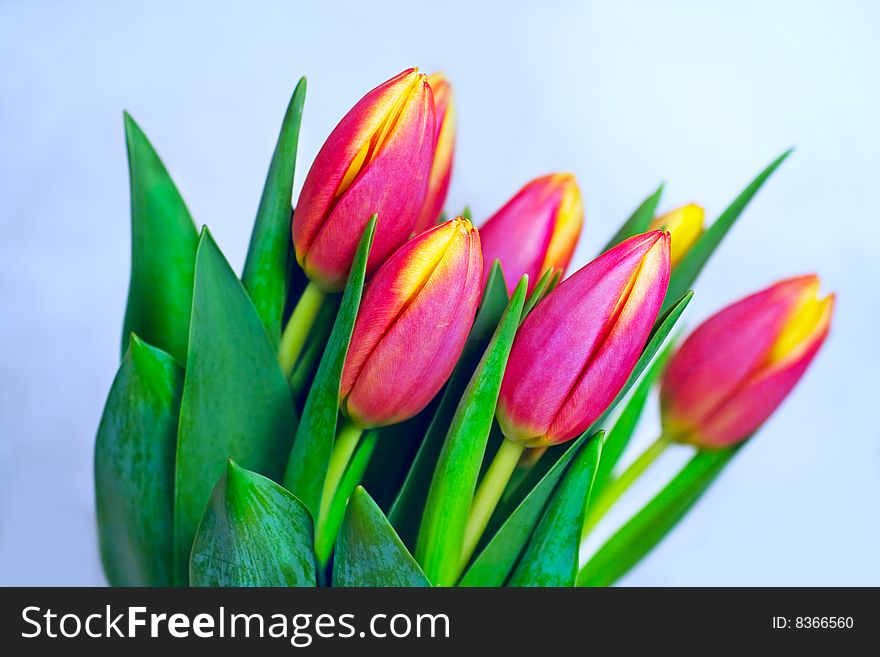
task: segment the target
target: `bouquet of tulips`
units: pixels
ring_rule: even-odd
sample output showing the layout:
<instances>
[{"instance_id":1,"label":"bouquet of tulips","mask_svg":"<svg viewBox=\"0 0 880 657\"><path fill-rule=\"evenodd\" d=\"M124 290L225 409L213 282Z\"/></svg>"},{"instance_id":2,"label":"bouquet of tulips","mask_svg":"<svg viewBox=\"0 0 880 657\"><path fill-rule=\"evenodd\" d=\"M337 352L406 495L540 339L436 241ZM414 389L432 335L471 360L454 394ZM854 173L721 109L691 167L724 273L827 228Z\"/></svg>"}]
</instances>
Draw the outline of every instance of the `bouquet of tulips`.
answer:
<instances>
[{"instance_id":1,"label":"bouquet of tulips","mask_svg":"<svg viewBox=\"0 0 880 657\"><path fill-rule=\"evenodd\" d=\"M120 364L98 430L95 455L97 515L103 564L110 584L196 586L591 586L612 584L662 540L792 389L822 345L829 329L834 296L820 298L815 275L786 279L721 310L678 345L676 327L699 273L754 195L789 153L770 164L708 228L701 208L693 204L656 216L662 188L647 197L593 261L565 277L585 216L575 177L558 173L531 180L477 230L467 212L448 220L442 211L453 167L455 112L450 84L442 75L425 76L410 68L370 91L338 123L313 161L292 214L292 186L306 82L298 83L284 118L240 278L205 227L200 234L170 176L140 128L125 115L131 186L132 266ZM672 443L688 444L694 455L670 482L587 560L580 559L583 540L628 487ZM663 434L625 468L619 467L649 394L659 381Z\"/></svg>"}]
</instances>

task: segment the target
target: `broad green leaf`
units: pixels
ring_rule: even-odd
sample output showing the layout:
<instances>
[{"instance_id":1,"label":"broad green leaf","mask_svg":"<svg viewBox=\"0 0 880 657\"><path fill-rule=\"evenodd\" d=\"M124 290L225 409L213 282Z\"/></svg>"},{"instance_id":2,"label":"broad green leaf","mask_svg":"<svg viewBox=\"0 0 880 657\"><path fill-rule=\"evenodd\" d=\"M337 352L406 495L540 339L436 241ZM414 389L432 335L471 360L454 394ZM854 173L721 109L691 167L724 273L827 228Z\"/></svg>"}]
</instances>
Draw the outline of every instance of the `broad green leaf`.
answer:
<instances>
[{"instance_id":1,"label":"broad green leaf","mask_svg":"<svg viewBox=\"0 0 880 657\"><path fill-rule=\"evenodd\" d=\"M442 394L439 404L406 478L389 512L389 519L407 546L414 549L421 517L433 473L448 430L462 396L480 359L484 353L509 301L507 289L500 263L496 258L487 279L479 309L461 356Z\"/></svg>"},{"instance_id":2,"label":"broad green leaf","mask_svg":"<svg viewBox=\"0 0 880 657\"><path fill-rule=\"evenodd\" d=\"M671 273L664 310L672 305L674 301L691 288L705 265L709 259L745 208L767 180L794 150L790 148L770 164L738 195L730 205L687 252Z\"/></svg>"},{"instance_id":3,"label":"broad green leaf","mask_svg":"<svg viewBox=\"0 0 880 657\"><path fill-rule=\"evenodd\" d=\"M315 562L313 551L313 524L307 510L296 497L268 478L239 467L230 458L225 472L216 484L200 524L194 541L190 563L190 584L194 586L217 587L248 587L271 586L307 587L316 585Z\"/></svg>"},{"instance_id":4,"label":"broad green leaf","mask_svg":"<svg viewBox=\"0 0 880 657\"><path fill-rule=\"evenodd\" d=\"M655 547L663 538L695 504L735 454L738 448L713 451L699 451L684 467L665 488L634 516L606 542L580 571L577 582L577 586L608 586L615 582Z\"/></svg>"},{"instance_id":5,"label":"broad green leaf","mask_svg":"<svg viewBox=\"0 0 880 657\"><path fill-rule=\"evenodd\" d=\"M376 226L375 214L367 224L355 255L339 311L308 396L289 458L284 478L284 486L296 495L308 508L314 519L318 517L325 476L336 433L339 410L339 393L343 367L362 295L367 260Z\"/></svg>"},{"instance_id":6,"label":"broad green leaf","mask_svg":"<svg viewBox=\"0 0 880 657\"><path fill-rule=\"evenodd\" d=\"M651 222L655 215L657 207L663 191L664 186L662 183L649 197L645 199L621 227L618 231L603 248L601 254L623 241L635 235L643 233L647 231Z\"/></svg>"},{"instance_id":7,"label":"broad green leaf","mask_svg":"<svg viewBox=\"0 0 880 657\"><path fill-rule=\"evenodd\" d=\"M494 416L497 399L510 350L518 327L525 298L528 278L524 276L519 282L491 340L459 403L440 453L430 486L417 542L416 556L432 583L442 586L451 586L458 579L464 534L468 516Z\"/></svg>"},{"instance_id":8,"label":"broad green leaf","mask_svg":"<svg viewBox=\"0 0 880 657\"><path fill-rule=\"evenodd\" d=\"M636 382L657 353L681 316L693 296L693 291L688 291L677 303L658 318L646 345L641 354L627 382L600 418L588 429L588 433L604 427L610 415ZM565 446L556 446L548 450L520 485L502 505L501 513L496 515L501 519L506 518L508 513L515 508L548 470L561 456Z\"/></svg>"},{"instance_id":9,"label":"broad green leaf","mask_svg":"<svg viewBox=\"0 0 880 657\"><path fill-rule=\"evenodd\" d=\"M132 333L130 343L111 387L98 430L95 449L95 486L98 529L102 560L109 583L114 586L168 586L172 584L172 551L174 464L178 416L183 383L183 369L166 353L148 345Z\"/></svg>"},{"instance_id":10,"label":"broad green leaf","mask_svg":"<svg viewBox=\"0 0 880 657\"><path fill-rule=\"evenodd\" d=\"M334 587L426 587L430 585L424 574L393 529L381 510L363 488L358 486L350 498L342 527L337 540L332 583Z\"/></svg>"},{"instance_id":11,"label":"broad green leaf","mask_svg":"<svg viewBox=\"0 0 880 657\"><path fill-rule=\"evenodd\" d=\"M547 503L571 461L590 435L585 433L569 445L563 456L559 458L506 519L467 569L459 585L473 587L498 587L503 586L534 530L542 514Z\"/></svg>"},{"instance_id":12,"label":"broad green leaf","mask_svg":"<svg viewBox=\"0 0 880 657\"><path fill-rule=\"evenodd\" d=\"M194 264L199 237L189 211L168 172L147 138L129 114L125 112L124 119L130 177L131 217L131 273L122 339L122 351L127 350L130 333L135 333L144 341L168 353L180 363L185 363L192 299Z\"/></svg>"},{"instance_id":13,"label":"broad green leaf","mask_svg":"<svg viewBox=\"0 0 880 657\"><path fill-rule=\"evenodd\" d=\"M593 486L593 495L598 494L604 484L627 447L641 416L653 385L660 375L674 347L674 343L670 342L660 353L638 382L622 409L604 442L601 459Z\"/></svg>"},{"instance_id":14,"label":"broad green leaf","mask_svg":"<svg viewBox=\"0 0 880 657\"><path fill-rule=\"evenodd\" d=\"M281 324L287 293L287 282L290 277L292 192L298 140L306 88L305 78L301 78L294 91L286 111L269 169L255 220L242 278L244 284L273 344L277 345L280 338Z\"/></svg>"},{"instance_id":15,"label":"broad green leaf","mask_svg":"<svg viewBox=\"0 0 880 657\"><path fill-rule=\"evenodd\" d=\"M175 518L175 583L185 584L191 546L198 525L215 484L226 468L227 459L233 458L240 466L279 480L298 423L288 384L279 367L276 353L246 292L206 228L202 234L197 256L189 346L180 417L176 463Z\"/></svg>"},{"instance_id":16,"label":"broad green leaf","mask_svg":"<svg viewBox=\"0 0 880 657\"><path fill-rule=\"evenodd\" d=\"M554 495L532 537L509 582L510 586L574 587L578 572L578 559L582 530L591 495L591 491L602 449L603 437L600 432L592 437L579 451Z\"/></svg>"}]
</instances>

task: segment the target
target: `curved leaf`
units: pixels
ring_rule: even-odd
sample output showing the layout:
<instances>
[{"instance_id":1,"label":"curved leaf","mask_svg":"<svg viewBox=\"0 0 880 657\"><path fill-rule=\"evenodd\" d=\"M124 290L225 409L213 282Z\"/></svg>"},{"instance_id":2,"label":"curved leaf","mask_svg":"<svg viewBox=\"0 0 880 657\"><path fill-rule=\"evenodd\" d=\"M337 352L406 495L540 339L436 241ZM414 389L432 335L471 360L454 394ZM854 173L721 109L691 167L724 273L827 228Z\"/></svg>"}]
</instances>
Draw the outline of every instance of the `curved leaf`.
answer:
<instances>
[{"instance_id":1,"label":"curved leaf","mask_svg":"<svg viewBox=\"0 0 880 657\"><path fill-rule=\"evenodd\" d=\"M662 183L649 197L644 200L610 240L603 248L600 253L603 253L623 241L633 236L647 231L651 222L655 215L657 207L663 191L664 186Z\"/></svg>"},{"instance_id":2,"label":"curved leaf","mask_svg":"<svg viewBox=\"0 0 880 657\"><path fill-rule=\"evenodd\" d=\"M440 453L429 491L417 541L416 555L430 581L436 585L449 586L458 579L464 534L468 516L494 416L497 399L510 350L518 327L527 289L528 277L524 276L519 282L491 340L459 403Z\"/></svg>"},{"instance_id":3,"label":"curved leaf","mask_svg":"<svg viewBox=\"0 0 880 657\"><path fill-rule=\"evenodd\" d=\"M225 587L281 586L309 587L316 585L312 521L306 509L296 497L270 479L239 467L230 459L225 472L216 484L195 537L190 563L190 582L192 586Z\"/></svg>"},{"instance_id":4,"label":"curved leaf","mask_svg":"<svg viewBox=\"0 0 880 657\"><path fill-rule=\"evenodd\" d=\"M488 345L509 301L507 289L500 263L496 258L491 269L484 288L482 300L464 348L454 371L444 389L438 406L404 482L389 512L389 519L407 546L413 548L416 543L419 525L430 485L432 475L442 448L443 442L459 403L470 379Z\"/></svg>"},{"instance_id":5,"label":"curved leaf","mask_svg":"<svg viewBox=\"0 0 880 657\"><path fill-rule=\"evenodd\" d=\"M277 345L280 338L281 324L287 293L287 284L290 274L292 192L298 141L306 87L305 78L301 78L294 91L285 114L262 194L254 225L243 273L242 280L273 344Z\"/></svg>"},{"instance_id":6,"label":"curved leaf","mask_svg":"<svg viewBox=\"0 0 880 657\"><path fill-rule=\"evenodd\" d=\"M663 538L694 505L729 462L739 448L714 451L699 451L660 493L655 497L609 539L580 571L576 586L607 586L614 583L658 544Z\"/></svg>"},{"instance_id":7,"label":"curved leaf","mask_svg":"<svg viewBox=\"0 0 880 657\"><path fill-rule=\"evenodd\" d=\"M358 486L350 497L343 524L338 536L335 554L332 583L334 587L425 587L431 585L380 509L362 487Z\"/></svg>"},{"instance_id":8,"label":"curved leaf","mask_svg":"<svg viewBox=\"0 0 880 657\"><path fill-rule=\"evenodd\" d=\"M95 486L98 529L102 560L110 584L114 586L168 586L172 584L172 538L174 494L174 464L178 417L183 381L183 369L166 353L148 345L132 333L129 346L111 387L97 434L95 449Z\"/></svg>"},{"instance_id":9,"label":"curved leaf","mask_svg":"<svg viewBox=\"0 0 880 657\"><path fill-rule=\"evenodd\" d=\"M745 208L767 180L794 150L788 149L762 171L734 200L715 222L711 225L688 251L671 273L664 309L670 307L687 289L692 287L702 269Z\"/></svg>"},{"instance_id":10,"label":"curved leaf","mask_svg":"<svg viewBox=\"0 0 880 657\"><path fill-rule=\"evenodd\" d=\"M573 587L578 573L578 559L582 530L591 495L591 491L602 449L603 438L601 431L586 442L580 449L553 497L513 574L509 582L509 586Z\"/></svg>"},{"instance_id":11,"label":"curved leaf","mask_svg":"<svg viewBox=\"0 0 880 657\"><path fill-rule=\"evenodd\" d=\"M339 407L339 393L343 367L362 295L367 260L376 225L375 214L366 226L353 262L338 314L309 393L288 461L284 479L284 486L298 497L308 508L314 519L318 517L325 476L335 438Z\"/></svg>"},{"instance_id":12,"label":"curved leaf","mask_svg":"<svg viewBox=\"0 0 880 657\"><path fill-rule=\"evenodd\" d=\"M628 445L640 418L654 383L662 372L674 346L674 342L670 342L657 357L641 378L621 411L603 444L602 456L593 486L593 495L597 494L618 462Z\"/></svg>"},{"instance_id":13,"label":"curved leaf","mask_svg":"<svg viewBox=\"0 0 880 657\"><path fill-rule=\"evenodd\" d=\"M191 546L198 525L215 484L226 468L227 459L232 458L243 467L279 480L298 423L289 387L279 367L277 357L260 320L243 287L206 228L202 233L197 258L189 348L181 407L176 466L175 517L175 582L185 583Z\"/></svg>"},{"instance_id":14,"label":"curved leaf","mask_svg":"<svg viewBox=\"0 0 880 657\"><path fill-rule=\"evenodd\" d=\"M122 352L128 347L129 335L135 333L148 343L165 351L182 364L186 359L195 257L199 238L189 211L163 163L142 131L129 114L125 112L124 119L130 177L131 217L131 273L122 339Z\"/></svg>"},{"instance_id":15,"label":"curved leaf","mask_svg":"<svg viewBox=\"0 0 880 657\"><path fill-rule=\"evenodd\" d=\"M534 530L542 514L547 503L572 460L588 438L588 434L584 433L571 444L560 459L558 459L541 479L508 517L472 562L459 583L459 586L474 587L498 587L503 586Z\"/></svg>"}]
</instances>

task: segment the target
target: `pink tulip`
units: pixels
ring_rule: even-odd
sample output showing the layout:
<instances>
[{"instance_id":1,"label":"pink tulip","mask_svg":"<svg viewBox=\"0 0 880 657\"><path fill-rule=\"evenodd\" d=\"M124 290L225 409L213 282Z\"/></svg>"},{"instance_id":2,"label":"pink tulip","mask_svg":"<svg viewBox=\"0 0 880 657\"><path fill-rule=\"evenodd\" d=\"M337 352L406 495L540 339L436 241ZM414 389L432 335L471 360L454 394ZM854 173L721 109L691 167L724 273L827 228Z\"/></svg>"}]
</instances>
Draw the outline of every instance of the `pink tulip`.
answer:
<instances>
[{"instance_id":1,"label":"pink tulip","mask_svg":"<svg viewBox=\"0 0 880 657\"><path fill-rule=\"evenodd\" d=\"M584 216L580 192L572 174L551 174L536 179L528 183L484 224L480 230L484 256L484 282L496 258L500 260L510 294L523 274L529 274L530 291L548 269L566 271L582 229Z\"/></svg>"},{"instance_id":2,"label":"pink tulip","mask_svg":"<svg viewBox=\"0 0 880 657\"><path fill-rule=\"evenodd\" d=\"M646 343L663 302L669 279L669 233L654 231L630 238L601 255L564 281L529 314L516 337L502 384L497 413L498 421L507 438L530 447L550 445L566 441L582 433L602 414L624 385Z\"/></svg>"},{"instance_id":3,"label":"pink tulip","mask_svg":"<svg viewBox=\"0 0 880 657\"><path fill-rule=\"evenodd\" d=\"M450 184L454 155L456 128L456 120L453 96L451 85L443 74L436 73L429 76L428 81L433 92L436 121L436 143L427 191L420 216L416 223L415 232L417 234L432 226L437 220L443 208Z\"/></svg>"},{"instance_id":4,"label":"pink tulip","mask_svg":"<svg viewBox=\"0 0 880 657\"><path fill-rule=\"evenodd\" d=\"M473 322L481 294L482 258L478 233L468 220L458 218L439 225L414 237L385 262L368 284L355 325L343 372L340 396L342 411L359 427L374 427L401 422L419 413L439 391L450 375L460 355Z\"/></svg>"},{"instance_id":5,"label":"pink tulip","mask_svg":"<svg viewBox=\"0 0 880 657\"><path fill-rule=\"evenodd\" d=\"M818 298L819 280L814 274L781 281L722 310L707 320L690 335L670 362L664 375L661 392L664 433L671 438L703 447L716 448L732 445L748 437L771 415L795 385L819 350L828 333L834 305L834 295Z\"/></svg>"},{"instance_id":6,"label":"pink tulip","mask_svg":"<svg viewBox=\"0 0 880 657\"><path fill-rule=\"evenodd\" d=\"M318 154L305 180L293 218L293 238L297 259L311 280L326 292L338 291L344 287L359 240L370 217L378 213L377 227L368 264L368 274L374 272L412 233L424 200L435 146L436 132L433 97L426 76L410 68L370 92L349 111L332 132Z\"/></svg>"}]
</instances>

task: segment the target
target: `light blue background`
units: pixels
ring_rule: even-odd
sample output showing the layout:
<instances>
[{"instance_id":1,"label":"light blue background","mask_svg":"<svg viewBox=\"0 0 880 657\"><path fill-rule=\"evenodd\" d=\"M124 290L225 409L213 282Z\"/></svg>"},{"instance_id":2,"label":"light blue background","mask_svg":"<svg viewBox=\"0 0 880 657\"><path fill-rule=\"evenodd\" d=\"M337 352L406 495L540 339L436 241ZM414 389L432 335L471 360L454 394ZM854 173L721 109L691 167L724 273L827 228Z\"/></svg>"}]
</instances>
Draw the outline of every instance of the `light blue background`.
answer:
<instances>
[{"instance_id":1,"label":"light blue background","mask_svg":"<svg viewBox=\"0 0 880 657\"><path fill-rule=\"evenodd\" d=\"M198 222L208 224L233 264L240 267L280 119L298 75L310 76L296 188L325 136L350 105L372 86L409 65L445 70L455 85L461 125L449 208L470 204L480 221L528 179L555 169L576 172L585 198L588 221L575 262L584 264L647 193L666 180L663 209L695 199L713 219L758 170L791 144L799 148L757 198L702 277L687 317L691 325L722 305L782 277L815 270L840 297L833 334L801 386L674 534L625 580L625 584L880 584L880 444L877 427L878 309L877 206L880 141L879 4L868 2L782 2L433 3L405 2L238 3L4 2L0 5L0 561L1 584L101 584L93 515L92 440L117 360L129 265L128 189L121 112L129 108L162 154ZM685 455L681 449L661 461L648 483L624 500L621 511L632 510ZM657 422L647 419L638 442L650 441Z\"/></svg>"}]
</instances>

